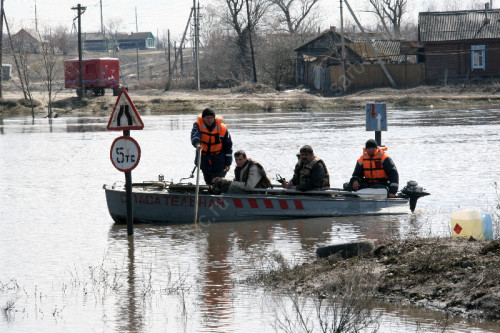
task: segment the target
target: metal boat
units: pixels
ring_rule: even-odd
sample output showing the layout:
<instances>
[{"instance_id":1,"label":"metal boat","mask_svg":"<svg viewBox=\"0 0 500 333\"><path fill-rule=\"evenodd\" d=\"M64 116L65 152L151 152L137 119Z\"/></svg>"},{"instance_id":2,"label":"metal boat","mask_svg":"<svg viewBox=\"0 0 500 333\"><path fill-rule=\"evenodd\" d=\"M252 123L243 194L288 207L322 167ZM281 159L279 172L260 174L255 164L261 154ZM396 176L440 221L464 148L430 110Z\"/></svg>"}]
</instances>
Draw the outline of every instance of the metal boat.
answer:
<instances>
[{"instance_id":1,"label":"metal boat","mask_svg":"<svg viewBox=\"0 0 500 333\"><path fill-rule=\"evenodd\" d=\"M250 193L240 194L214 194L210 186L200 185L198 209L198 222L240 221L264 219L283 219L315 217L361 215L406 214L415 209L416 201L420 197L429 194L415 182L408 182L407 186L399 193L397 198L387 198L387 193L385 189L367 189L354 192L337 189L331 189L323 191L310 191L304 192L282 188L264 189L256 189ZM175 184L163 181L152 181L132 184L132 201L134 222L158 223L193 222L195 211L195 185L190 183L184 184ZM125 184L120 182L112 185L104 185L108 209L111 216L116 223L125 223L127 214Z\"/></svg>"}]
</instances>

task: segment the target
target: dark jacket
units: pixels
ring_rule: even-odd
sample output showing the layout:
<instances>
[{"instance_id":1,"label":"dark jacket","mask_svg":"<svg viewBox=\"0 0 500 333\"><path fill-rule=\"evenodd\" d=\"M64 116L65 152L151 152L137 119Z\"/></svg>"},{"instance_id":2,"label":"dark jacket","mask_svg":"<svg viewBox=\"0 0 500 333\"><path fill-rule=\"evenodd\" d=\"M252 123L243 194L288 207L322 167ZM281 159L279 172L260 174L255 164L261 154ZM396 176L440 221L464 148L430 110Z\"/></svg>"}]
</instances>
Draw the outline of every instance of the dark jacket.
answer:
<instances>
[{"instance_id":1,"label":"dark jacket","mask_svg":"<svg viewBox=\"0 0 500 333\"><path fill-rule=\"evenodd\" d=\"M314 158L318 160L314 164L312 162L312 167L308 173L308 175L304 180L303 173L304 169L311 165L311 164L307 164L299 163L295 166L294 175L291 183L297 186L297 190L303 191L314 190L320 190L329 188L329 176L328 172L324 163L321 159Z\"/></svg>"}]
</instances>

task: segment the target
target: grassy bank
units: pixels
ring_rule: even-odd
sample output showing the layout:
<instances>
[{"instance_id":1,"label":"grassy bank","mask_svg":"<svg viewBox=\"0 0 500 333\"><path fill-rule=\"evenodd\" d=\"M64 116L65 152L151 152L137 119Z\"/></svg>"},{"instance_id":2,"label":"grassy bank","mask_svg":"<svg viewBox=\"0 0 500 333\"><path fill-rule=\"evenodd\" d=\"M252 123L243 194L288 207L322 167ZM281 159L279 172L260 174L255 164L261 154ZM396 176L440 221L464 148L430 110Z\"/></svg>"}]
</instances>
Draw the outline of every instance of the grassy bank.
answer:
<instances>
[{"instance_id":1,"label":"grassy bank","mask_svg":"<svg viewBox=\"0 0 500 333\"><path fill-rule=\"evenodd\" d=\"M172 113L195 113L207 106L212 106L221 111L226 111L267 112L277 110L293 111L322 110L358 110L364 108L365 103L378 101L387 103L389 109L497 109L500 105L500 85L484 85L454 86L421 86L408 89L376 88L352 92L339 96L325 96L318 93L299 89L280 92L261 86L247 85L232 89L215 89L196 91L175 90L165 92L160 89L129 89L129 93L140 113L146 111L153 114ZM54 111L60 115L81 114L108 114L116 102L116 97L108 95L99 97L89 96L80 101L73 90L58 91L54 105ZM6 116L31 114L31 109L18 90L12 89L4 93L4 98L0 102L0 115ZM36 116L45 116L47 103L43 91L35 93L36 105L35 110Z\"/></svg>"},{"instance_id":2,"label":"grassy bank","mask_svg":"<svg viewBox=\"0 0 500 333\"><path fill-rule=\"evenodd\" d=\"M370 254L345 260L335 255L306 264L295 266L289 266L283 261L274 269L253 278L250 282L257 282L275 288L282 288L287 291L319 297L363 298L367 307L373 300L419 305L453 314L482 320L499 321L500 315L500 241L480 241L451 238L432 238L391 241L381 244Z\"/></svg>"}]
</instances>

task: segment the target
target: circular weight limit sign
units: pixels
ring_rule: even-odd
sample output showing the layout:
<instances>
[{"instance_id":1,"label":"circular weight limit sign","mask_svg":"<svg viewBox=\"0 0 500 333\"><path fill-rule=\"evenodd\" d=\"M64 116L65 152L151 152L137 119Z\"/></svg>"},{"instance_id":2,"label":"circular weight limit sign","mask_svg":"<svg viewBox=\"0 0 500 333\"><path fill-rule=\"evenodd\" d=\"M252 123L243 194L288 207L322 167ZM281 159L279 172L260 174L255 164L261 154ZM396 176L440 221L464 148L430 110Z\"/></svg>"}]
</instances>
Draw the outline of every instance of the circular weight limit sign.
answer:
<instances>
[{"instance_id":1,"label":"circular weight limit sign","mask_svg":"<svg viewBox=\"0 0 500 333\"><path fill-rule=\"evenodd\" d=\"M134 169L138 165L140 158L141 151L139 145L132 137L122 136L115 139L111 146L110 157L112 164L120 171L124 172L128 172Z\"/></svg>"}]
</instances>

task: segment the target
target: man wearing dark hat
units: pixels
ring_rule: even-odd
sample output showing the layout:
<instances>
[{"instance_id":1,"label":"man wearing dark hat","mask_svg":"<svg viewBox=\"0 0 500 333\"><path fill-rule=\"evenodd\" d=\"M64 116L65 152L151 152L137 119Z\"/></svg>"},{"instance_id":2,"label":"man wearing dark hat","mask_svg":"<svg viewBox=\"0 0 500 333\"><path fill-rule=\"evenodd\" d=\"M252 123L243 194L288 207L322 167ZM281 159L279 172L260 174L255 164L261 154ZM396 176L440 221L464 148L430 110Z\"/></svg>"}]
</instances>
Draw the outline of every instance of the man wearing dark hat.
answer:
<instances>
[{"instance_id":1,"label":"man wearing dark hat","mask_svg":"<svg viewBox=\"0 0 500 333\"><path fill-rule=\"evenodd\" d=\"M324 190L330 188L328 170L323 160L314 155L312 147L308 145L306 145L300 148L300 159L295 168L292 180L283 184L283 187L302 191L315 190Z\"/></svg>"},{"instance_id":2,"label":"man wearing dark hat","mask_svg":"<svg viewBox=\"0 0 500 333\"><path fill-rule=\"evenodd\" d=\"M377 141L370 139L365 144L364 153L357 161L350 183L351 188L356 191L362 188L373 187L384 187L388 188L388 198L395 198L399 185L399 175L396 167L392 159L386 154L387 148L385 147L378 147Z\"/></svg>"},{"instance_id":3,"label":"man wearing dark hat","mask_svg":"<svg viewBox=\"0 0 500 333\"><path fill-rule=\"evenodd\" d=\"M192 145L198 149L202 149L202 155L200 168L203 173L204 179L206 184L211 184L214 177L224 177L229 170L232 162L232 142L231 137L227 128L222 122L222 117L216 116L214 110L209 107L204 109L201 115L193 125L191 133L191 139ZM197 164L197 154L195 160L195 164Z\"/></svg>"}]
</instances>

